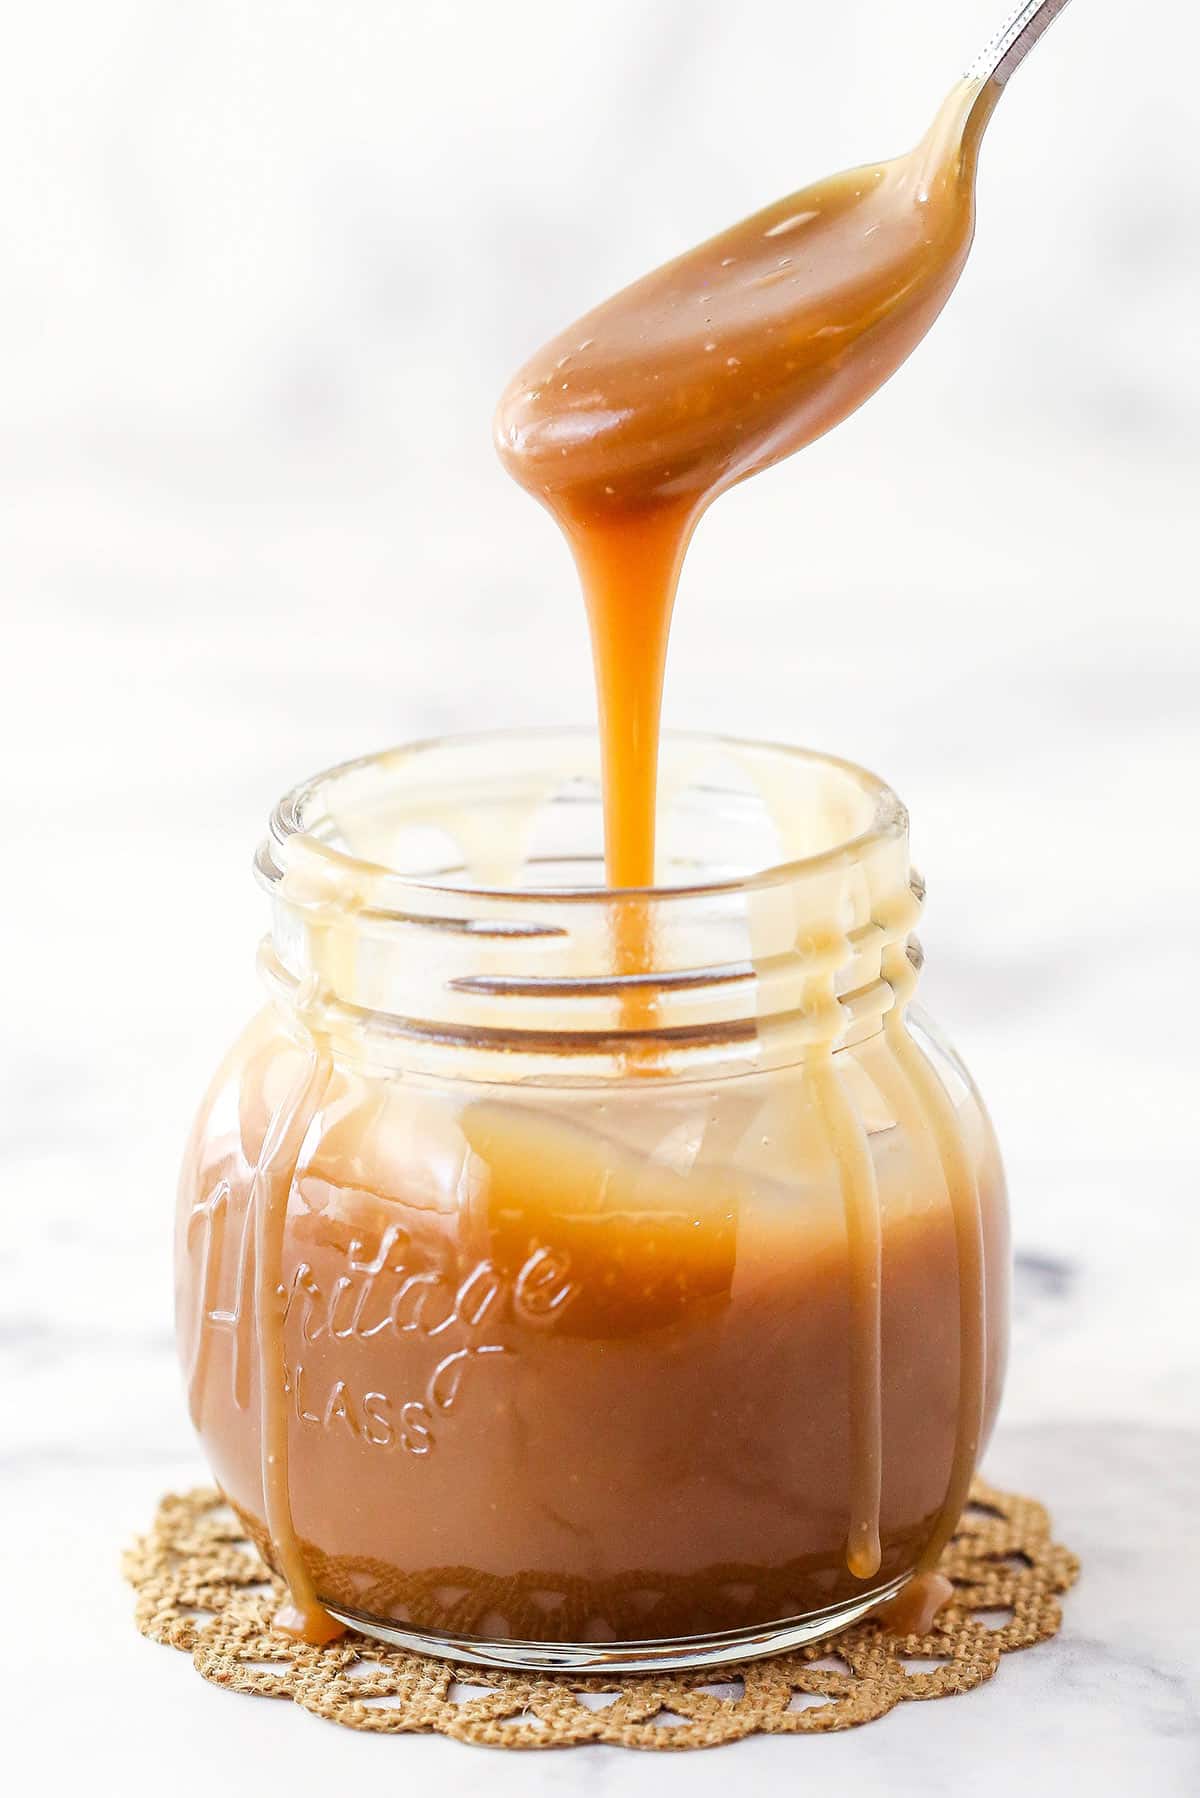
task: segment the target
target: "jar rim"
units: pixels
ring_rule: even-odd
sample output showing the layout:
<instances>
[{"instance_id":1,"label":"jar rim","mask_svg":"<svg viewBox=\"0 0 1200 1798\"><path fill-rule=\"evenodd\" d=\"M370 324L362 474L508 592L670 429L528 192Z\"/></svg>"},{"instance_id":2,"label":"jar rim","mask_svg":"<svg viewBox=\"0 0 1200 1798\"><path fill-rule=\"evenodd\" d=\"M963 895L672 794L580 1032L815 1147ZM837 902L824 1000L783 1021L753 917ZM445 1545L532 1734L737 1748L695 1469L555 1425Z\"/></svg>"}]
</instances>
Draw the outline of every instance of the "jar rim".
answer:
<instances>
[{"instance_id":1,"label":"jar rim","mask_svg":"<svg viewBox=\"0 0 1200 1798\"><path fill-rule=\"evenodd\" d=\"M268 990L311 1028L314 1018L351 1053L397 1056L406 1068L469 1048L501 1062L510 1077L542 1079L571 1057L572 1078L608 1077L633 1044L645 1042L657 1065L730 1068L796 1054L805 1042L862 1040L895 1000L882 957L912 931L914 902L905 810L889 786L856 765L818 752L701 732L667 733L660 767L661 861L675 883L617 890L603 884L601 759L595 731L525 729L435 738L349 761L294 788L276 808L255 869L272 902L271 930L259 958Z\"/></svg>"},{"instance_id":2,"label":"jar rim","mask_svg":"<svg viewBox=\"0 0 1200 1798\"><path fill-rule=\"evenodd\" d=\"M322 844L322 856L345 876L366 875L399 894L505 901L506 905L544 908L547 903L611 905L655 899L701 899L757 892L788 884L857 859L877 842L907 834L908 812L894 790L878 776L850 760L822 751L766 740L703 731L664 730L663 744L770 759L782 767L827 769L841 774L871 807L866 824L811 854L785 859L741 874L702 881L616 888L601 884L562 886L496 885L433 879L359 857L326 842ZM453 733L421 739L339 762L297 784L282 797L271 813L268 838L256 855L255 872L269 890L283 879L288 842L310 834L321 819L313 804L324 787L357 774L444 749L484 751L511 743L547 744L555 740L597 743L596 730L585 726L540 726Z\"/></svg>"}]
</instances>

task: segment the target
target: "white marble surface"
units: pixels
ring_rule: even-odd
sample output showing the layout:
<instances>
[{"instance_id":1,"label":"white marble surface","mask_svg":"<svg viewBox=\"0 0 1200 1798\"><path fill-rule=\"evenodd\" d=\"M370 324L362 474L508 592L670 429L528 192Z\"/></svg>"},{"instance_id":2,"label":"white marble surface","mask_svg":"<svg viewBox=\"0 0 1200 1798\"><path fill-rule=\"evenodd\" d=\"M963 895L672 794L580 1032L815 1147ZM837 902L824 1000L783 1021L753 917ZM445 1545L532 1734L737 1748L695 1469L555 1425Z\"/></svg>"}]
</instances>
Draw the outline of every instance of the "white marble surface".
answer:
<instances>
[{"instance_id":1,"label":"white marble surface","mask_svg":"<svg viewBox=\"0 0 1200 1798\"><path fill-rule=\"evenodd\" d=\"M0 1259L5 1598L37 1621L12 1655L16 1747L39 1785L85 1767L102 1790L257 1791L266 1777L334 1790L340 1780L532 1792L839 1781L855 1792L1045 1791L1068 1779L1099 1794L1197 1789L1198 1533L1196 1035L1200 642L1195 569L1200 265L1189 57L1200 48L1196 14L1175 5L1171 40L1131 37L1116 0L1079 0L1012 86L984 158L979 243L962 287L934 335L886 392L827 442L724 502L698 535L680 602L667 701L670 719L811 742L877 766L907 798L928 887L926 998L979 1076L1007 1151L1019 1261L1013 1372L989 1472L1044 1496L1085 1567L1057 1643L1006 1663L988 1689L838 1738L759 1742L668 1761L600 1750L522 1759L434 1741L359 1740L286 1709L215 1693L133 1632L115 1557L166 1484L199 1476L170 1351L169 1238L175 1163L191 1109L219 1052L251 1006L259 905L247 864L270 803L292 779L346 754L442 728L587 717L590 706L582 614L550 528L492 466L486 418L505 374L541 335L624 277L812 173L903 144L994 20L984 0L887 5L562 5L156 7L143 0L27 8L6 45L0 100L8 269L0 292L0 554L6 600L3 1156L10 1221Z\"/></svg>"}]
</instances>

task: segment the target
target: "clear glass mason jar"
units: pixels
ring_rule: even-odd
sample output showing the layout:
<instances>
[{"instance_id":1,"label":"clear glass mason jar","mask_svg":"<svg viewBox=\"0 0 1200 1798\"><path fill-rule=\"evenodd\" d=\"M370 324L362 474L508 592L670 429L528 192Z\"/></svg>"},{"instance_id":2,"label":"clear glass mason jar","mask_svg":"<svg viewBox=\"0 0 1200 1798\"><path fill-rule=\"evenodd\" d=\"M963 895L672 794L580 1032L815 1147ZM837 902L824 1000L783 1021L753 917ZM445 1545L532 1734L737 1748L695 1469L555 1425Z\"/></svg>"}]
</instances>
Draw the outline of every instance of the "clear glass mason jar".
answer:
<instances>
[{"instance_id":1,"label":"clear glass mason jar","mask_svg":"<svg viewBox=\"0 0 1200 1798\"><path fill-rule=\"evenodd\" d=\"M219 1485L293 1593L295 1628L333 1619L423 1651L498 1664L595 1668L707 1664L790 1647L859 1617L933 1562L958 1516L998 1404L1006 1350L1008 1254L1004 1182L991 1124L962 1064L908 1004L920 964L905 810L883 783L851 765L810 753L701 736L666 737L661 766L659 885L639 893L605 891L597 743L586 732L501 734L414 745L321 774L280 802L256 864L272 908L259 962L270 1000L233 1046L205 1098L185 1155L177 1217L177 1321L192 1415Z\"/></svg>"}]
</instances>

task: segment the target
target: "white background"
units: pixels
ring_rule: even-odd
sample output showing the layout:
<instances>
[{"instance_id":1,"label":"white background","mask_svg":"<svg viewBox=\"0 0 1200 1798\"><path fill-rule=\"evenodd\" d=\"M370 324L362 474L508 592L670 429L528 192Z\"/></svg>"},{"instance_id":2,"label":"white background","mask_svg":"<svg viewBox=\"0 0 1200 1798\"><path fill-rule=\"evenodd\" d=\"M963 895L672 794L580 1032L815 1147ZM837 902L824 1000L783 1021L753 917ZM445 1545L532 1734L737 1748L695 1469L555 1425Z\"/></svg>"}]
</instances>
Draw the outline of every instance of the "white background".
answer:
<instances>
[{"instance_id":1,"label":"white background","mask_svg":"<svg viewBox=\"0 0 1200 1798\"><path fill-rule=\"evenodd\" d=\"M821 172L907 147L1001 11L981 0L796 0L291 4L54 0L9 18L0 83L0 553L4 598L4 1239L0 1275L8 1619L36 1608L47 1634L11 1651L31 1765L44 1775L80 1756L102 1785L157 1790L165 1755L176 1791L255 1791L272 1767L337 1780L598 1791L722 1780L736 1767L896 1791L1045 1780L1083 1753L1096 1790L1179 1792L1198 1758L1186 1595L1196 1601L1196 977L1200 649L1196 569L1200 327L1194 8L1079 0L1015 79L990 129L981 169L978 242L959 291L925 346L865 411L795 461L725 498L699 531L681 591L669 675L667 721L808 742L872 765L904 795L928 888L926 999L976 1071L1007 1151L1018 1255L1016 1340L1008 1400L988 1470L1044 1496L1086 1565L1059 1644L1004 1667L987 1691L834 1739L767 1743L665 1762L600 1751L520 1760L434 1741L361 1741L289 1711L207 1691L178 1659L135 1638L114 1560L168 1481L200 1476L171 1357L169 1256L175 1165L191 1111L218 1055L255 1003L253 951L263 921L248 862L271 802L297 778L346 755L447 728L587 719L592 702L581 605L553 528L494 463L488 418L504 379L544 336L642 269ZM49 1634L65 1618L78 1633L82 1688L69 1741L54 1718L71 1634Z\"/></svg>"}]
</instances>

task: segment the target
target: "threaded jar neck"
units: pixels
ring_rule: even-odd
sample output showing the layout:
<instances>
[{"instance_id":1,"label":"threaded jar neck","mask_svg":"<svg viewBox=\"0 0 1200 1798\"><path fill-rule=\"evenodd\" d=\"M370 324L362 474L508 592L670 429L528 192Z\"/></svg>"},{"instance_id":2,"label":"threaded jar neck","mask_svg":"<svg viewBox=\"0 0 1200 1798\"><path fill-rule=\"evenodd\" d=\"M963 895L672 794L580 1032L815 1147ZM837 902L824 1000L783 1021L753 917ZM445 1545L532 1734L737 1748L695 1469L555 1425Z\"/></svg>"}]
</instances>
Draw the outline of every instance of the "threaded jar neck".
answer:
<instances>
[{"instance_id":1,"label":"threaded jar neck","mask_svg":"<svg viewBox=\"0 0 1200 1798\"><path fill-rule=\"evenodd\" d=\"M268 986L283 1010L354 1058L483 1080L608 1078L639 1053L651 1075L732 1072L797 1059L816 1044L840 1047L875 1033L896 996L882 969L888 949L907 942L920 908L908 860L907 816L889 787L856 766L811 752L692 733L664 737L659 780L659 861L654 888L614 891L605 887L598 743L587 731L494 733L424 742L348 763L307 781L279 802L255 865L272 903L271 931L259 958Z\"/></svg>"}]
</instances>

